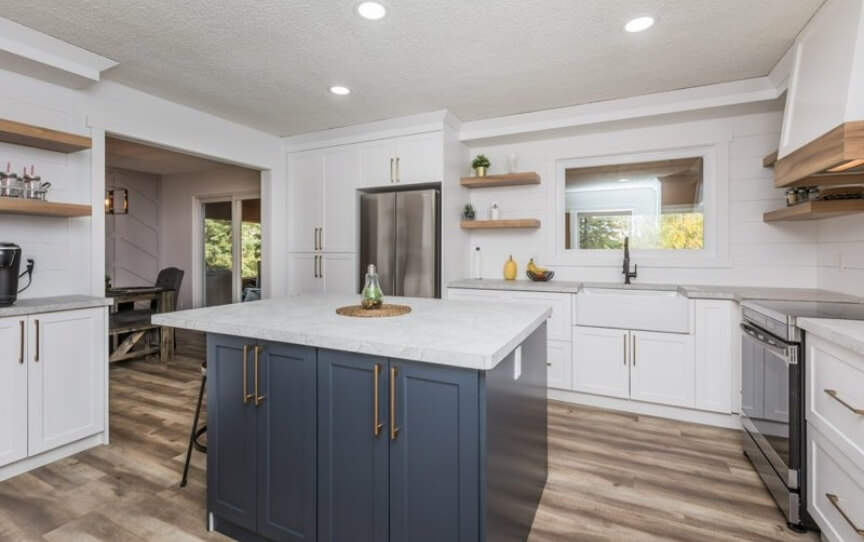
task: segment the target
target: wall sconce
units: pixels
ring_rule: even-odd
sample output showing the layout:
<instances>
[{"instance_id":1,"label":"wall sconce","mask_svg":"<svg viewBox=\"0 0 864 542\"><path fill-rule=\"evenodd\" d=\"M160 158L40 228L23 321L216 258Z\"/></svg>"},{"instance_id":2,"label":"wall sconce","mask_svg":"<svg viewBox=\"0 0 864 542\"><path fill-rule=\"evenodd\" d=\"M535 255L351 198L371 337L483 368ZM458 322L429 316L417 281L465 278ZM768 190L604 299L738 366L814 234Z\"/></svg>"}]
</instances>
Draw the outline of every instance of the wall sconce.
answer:
<instances>
[{"instance_id":1,"label":"wall sconce","mask_svg":"<svg viewBox=\"0 0 864 542\"><path fill-rule=\"evenodd\" d=\"M128 214L128 191L125 189L121 189L116 189L106 191L105 202L105 213L111 215Z\"/></svg>"}]
</instances>

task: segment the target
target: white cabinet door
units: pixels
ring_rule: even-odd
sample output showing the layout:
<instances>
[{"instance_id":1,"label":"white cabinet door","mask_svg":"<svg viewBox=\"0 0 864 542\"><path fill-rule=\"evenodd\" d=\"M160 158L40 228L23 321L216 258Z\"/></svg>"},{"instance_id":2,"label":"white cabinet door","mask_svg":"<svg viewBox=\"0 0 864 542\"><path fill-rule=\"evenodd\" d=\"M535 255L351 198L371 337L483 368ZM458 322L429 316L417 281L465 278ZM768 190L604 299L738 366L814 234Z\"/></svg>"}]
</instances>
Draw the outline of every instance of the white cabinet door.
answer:
<instances>
[{"instance_id":1,"label":"white cabinet door","mask_svg":"<svg viewBox=\"0 0 864 542\"><path fill-rule=\"evenodd\" d=\"M26 342L26 317L15 318L11 317L0 319L0 414L0 463L0 467L27 457L27 372L28 366Z\"/></svg>"},{"instance_id":2,"label":"white cabinet door","mask_svg":"<svg viewBox=\"0 0 864 542\"><path fill-rule=\"evenodd\" d=\"M297 252L310 252L317 250L318 240L317 228L323 227L324 183L324 155L322 151L312 151L289 155L288 161L289 203L288 201L290 231L289 242L289 250Z\"/></svg>"},{"instance_id":3,"label":"white cabinet door","mask_svg":"<svg viewBox=\"0 0 864 542\"><path fill-rule=\"evenodd\" d=\"M395 141L390 139L362 143L358 145L360 168L360 187L364 188L384 186L395 184Z\"/></svg>"},{"instance_id":4,"label":"white cabinet door","mask_svg":"<svg viewBox=\"0 0 864 542\"><path fill-rule=\"evenodd\" d=\"M288 255L288 273L289 293L293 295L308 294L324 294L324 280L319 277L322 258L322 254L312 253L297 253Z\"/></svg>"},{"instance_id":5,"label":"white cabinet door","mask_svg":"<svg viewBox=\"0 0 864 542\"><path fill-rule=\"evenodd\" d=\"M551 340L547 342L547 377L548 387L568 390L572 389L572 353L570 341L559 341Z\"/></svg>"},{"instance_id":6,"label":"white cabinet door","mask_svg":"<svg viewBox=\"0 0 864 542\"><path fill-rule=\"evenodd\" d=\"M480 301L503 302L506 292L498 290L469 289L453 288L449 288L447 296L449 300L468 301Z\"/></svg>"},{"instance_id":7,"label":"white cabinet door","mask_svg":"<svg viewBox=\"0 0 864 542\"><path fill-rule=\"evenodd\" d=\"M631 399L677 406L693 407L695 403L694 353L692 335L653 332L631 331L631 356L632 361L631 376Z\"/></svg>"},{"instance_id":8,"label":"white cabinet door","mask_svg":"<svg viewBox=\"0 0 864 542\"><path fill-rule=\"evenodd\" d=\"M695 404L696 408L728 414L732 412L732 389L733 361L737 345L742 343L735 324L734 303L730 301L696 300L694 304L695 328L694 336L695 346L695 375L696 389Z\"/></svg>"},{"instance_id":9,"label":"white cabinet door","mask_svg":"<svg viewBox=\"0 0 864 542\"><path fill-rule=\"evenodd\" d=\"M629 332L625 330L574 326L572 343L573 359L573 389L577 391L614 397L625 398L629 397L629 366L627 353L629 337Z\"/></svg>"},{"instance_id":10,"label":"white cabinet door","mask_svg":"<svg viewBox=\"0 0 864 542\"><path fill-rule=\"evenodd\" d=\"M552 305L552 313L547 322L547 334L548 340L571 341L571 325L572 307L571 309L572 294L560 293L520 292L509 292L506 298L506 302L534 305Z\"/></svg>"},{"instance_id":11,"label":"white cabinet door","mask_svg":"<svg viewBox=\"0 0 864 542\"><path fill-rule=\"evenodd\" d=\"M322 226L320 250L327 252L356 252L358 248L357 212L358 204L357 188L359 184L359 160L357 146L349 145L325 150L323 154L324 180L324 220Z\"/></svg>"},{"instance_id":12,"label":"white cabinet door","mask_svg":"<svg viewBox=\"0 0 864 542\"><path fill-rule=\"evenodd\" d=\"M396 140L396 150L395 179L398 184L410 184L443 181L443 137L441 132L430 133L401 137Z\"/></svg>"},{"instance_id":13,"label":"white cabinet door","mask_svg":"<svg viewBox=\"0 0 864 542\"><path fill-rule=\"evenodd\" d=\"M320 273L323 279L325 294L338 294L355 295L359 293L359 285L358 287L359 273L356 261L357 261L356 254L324 254L320 266Z\"/></svg>"},{"instance_id":14,"label":"white cabinet door","mask_svg":"<svg viewBox=\"0 0 864 542\"><path fill-rule=\"evenodd\" d=\"M98 433L105 429L105 379L107 370L105 308L96 308L35 315L28 317L28 384L29 452L31 456Z\"/></svg>"}]
</instances>

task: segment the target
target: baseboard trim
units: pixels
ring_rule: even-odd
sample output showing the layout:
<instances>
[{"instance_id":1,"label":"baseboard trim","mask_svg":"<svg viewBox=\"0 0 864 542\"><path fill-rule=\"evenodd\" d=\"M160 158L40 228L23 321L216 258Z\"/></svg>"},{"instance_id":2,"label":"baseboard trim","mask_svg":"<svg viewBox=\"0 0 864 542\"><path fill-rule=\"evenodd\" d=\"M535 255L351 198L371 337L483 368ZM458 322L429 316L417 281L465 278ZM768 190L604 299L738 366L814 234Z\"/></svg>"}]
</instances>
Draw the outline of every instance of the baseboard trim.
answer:
<instances>
[{"instance_id":1,"label":"baseboard trim","mask_svg":"<svg viewBox=\"0 0 864 542\"><path fill-rule=\"evenodd\" d=\"M549 399L618 411L638 414L719 427L742 430L739 414L726 414L648 403L626 399L607 397L565 390L551 389L547 390Z\"/></svg>"},{"instance_id":2,"label":"baseboard trim","mask_svg":"<svg viewBox=\"0 0 864 542\"><path fill-rule=\"evenodd\" d=\"M104 431L97 434L40 454L36 456L30 457L2 467L0 467L0 481L6 480L48 464L103 444L107 442L107 435Z\"/></svg>"}]
</instances>

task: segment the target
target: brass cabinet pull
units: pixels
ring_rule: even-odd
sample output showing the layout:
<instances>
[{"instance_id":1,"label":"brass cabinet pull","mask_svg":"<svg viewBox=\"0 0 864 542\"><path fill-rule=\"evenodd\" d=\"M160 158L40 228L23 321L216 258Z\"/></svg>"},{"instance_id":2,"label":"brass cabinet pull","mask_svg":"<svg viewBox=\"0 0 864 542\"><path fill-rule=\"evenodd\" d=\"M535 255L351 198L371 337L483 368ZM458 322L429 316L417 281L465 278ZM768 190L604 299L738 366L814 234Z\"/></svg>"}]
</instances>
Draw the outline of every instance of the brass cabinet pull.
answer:
<instances>
[{"instance_id":1,"label":"brass cabinet pull","mask_svg":"<svg viewBox=\"0 0 864 542\"><path fill-rule=\"evenodd\" d=\"M636 337L634 334L632 337L632 363L635 368L636 365L637 356L636 351Z\"/></svg>"},{"instance_id":2,"label":"brass cabinet pull","mask_svg":"<svg viewBox=\"0 0 864 542\"><path fill-rule=\"evenodd\" d=\"M317 228L314 228L313 231L313 250L318 250L317 241Z\"/></svg>"},{"instance_id":3,"label":"brass cabinet pull","mask_svg":"<svg viewBox=\"0 0 864 542\"><path fill-rule=\"evenodd\" d=\"M323 256L319 256L319 278L324 278L323 258Z\"/></svg>"},{"instance_id":4,"label":"brass cabinet pull","mask_svg":"<svg viewBox=\"0 0 864 542\"><path fill-rule=\"evenodd\" d=\"M319 277L318 270L318 261L319 256L315 254L313 261L313 272L314 278L318 278Z\"/></svg>"},{"instance_id":5,"label":"brass cabinet pull","mask_svg":"<svg viewBox=\"0 0 864 542\"><path fill-rule=\"evenodd\" d=\"M379 385L381 365L376 363L373 368L374 387L373 400L373 433L375 437L379 436L382 428L383 428L383 424L379 422Z\"/></svg>"},{"instance_id":6,"label":"brass cabinet pull","mask_svg":"<svg viewBox=\"0 0 864 542\"><path fill-rule=\"evenodd\" d=\"M34 361L39 363L40 359L40 322L37 318L35 321L35 352Z\"/></svg>"},{"instance_id":7,"label":"brass cabinet pull","mask_svg":"<svg viewBox=\"0 0 864 542\"><path fill-rule=\"evenodd\" d=\"M248 404L248 401L254 396L248 393L248 374L247 363L249 346L244 344L243 349L243 405Z\"/></svg>"},{"instance_id":8,"label":"brass cabinet pull","mask_svg":"<svg viewBox=\"0 0 864 542\"><path fill-rule=\"evenodd\" d=\"M22 319L20 322L20 347L19 360L19 364L24 364L25 336L25 323Z\"/></svg>"},{"instance_id":9,"label":"brass cabinet pull","mask_svg":"<svg viewBox=\"0 0 864 542\"><path fill-rule=\"evenodd\" d=\"M824 392L830 396L846 408L856 414L864 417L864 409L858 409L854 407L850 404L845 401L839 396L837 391L832 389L825 389Z\"/></svg>"},{"instance_id":10,"label":"brass cabinet pull","mask_svg":"<svg viewBox=\"0 0 864 542\"><path fill-rule=\"evenodd\" d=\"M318 249L323 251L324 250L323 245L323 227L319 227L318 230Z\"/></svg>"},{"instance_id":11,"label":"brass cabinet pull","mask_svg":"<svg viewBox=\"0 0 864 542\"><path fill-rule=\"evenodd\" d=\"M864 536L864 529L858 527L841 507L839 503L840 499L835 495L826 493L826 496L831 503L840 514L843 518L852 528L859 536Z\"/></svg>"},{"instance_id":12,"label":"brass cabinet pull","mask_svg":"<svg viewBox=\"0 0 864 542\"><path fill-rule=\"evenodd\" d=\"M396 380L398 372L398 367L391 367L390 372L390 380L389 384L390 398L390 440L396 440L399 429L396 425Z\"/></svg>"},{"instance_id":13,"label":"brass cabinet pull","mask_svg":"<svg viewBox=\"0 0 864 542\"><path fill-rule=\"evenodd\" d=\"M400 157L396 157L396 173L395 177L397 183L401 182L400 173Z\"/></svg>"},{"instance_id":14,"label":"brass cabinet pull","mask_svg":"<svg viewBox=\"0 0 864 542\"><path fill-rule=\"evenodd\" d=\"M391 183L395 182L394 181L394 158L391 158L390 161L390 171Z\"/></svg>"},{"instance_id":15,"label":"brass cabinet pull","mask_svg":"<svg viewBox=\"0 0 864 542\"><path fill-rule=\"evenodd\" d=\"M266 398L266 395L259 395L259 361L261 348L258 344L254 348L254 391L255 403L256 407L261 405Z\"/></svg>"}]
</instances>

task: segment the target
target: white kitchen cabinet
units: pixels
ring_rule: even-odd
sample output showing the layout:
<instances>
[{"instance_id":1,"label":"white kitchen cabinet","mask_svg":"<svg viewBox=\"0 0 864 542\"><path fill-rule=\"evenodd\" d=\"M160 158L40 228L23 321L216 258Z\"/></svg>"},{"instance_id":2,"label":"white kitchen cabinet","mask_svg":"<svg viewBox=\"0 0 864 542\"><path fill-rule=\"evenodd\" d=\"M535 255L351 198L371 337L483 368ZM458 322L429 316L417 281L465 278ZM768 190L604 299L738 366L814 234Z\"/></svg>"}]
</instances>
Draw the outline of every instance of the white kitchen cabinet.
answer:
<instances>
[{"instance_id":1,"label":"white kitchen cabinet","mask_svg":"<svg viewBox=\"0 0 864 542\"><path fill-rule=\"evenodd\" d=\"M713 300L695 300L694 305L695 381L695 408L728 414L733 411L732 383L733 379L733 360L737 359L736 348L741 342L737 324L737 313L733 301Z\"/></svg>"},{"instance_id":2,"label":"white kitchen cabinet","mask_svg":"<svg viewBox=\"0 0 864 542\"><path fill-rule=\"evenodd\" d=\"M292 154L288 157L289 187L289 207L292 227L289 239L289 250L293 252L357 252L357 188L359 181L358 165L359 161L356 146L350 145Z\"/></svg>"},{"instance_id":3,"label":"white kitchen cabinet","mask_svg":"<svg viewBox=\"0 0 864 542\"><path fill-rule=\"evenodd\" d=\"M552 313L547 322L547 340L571 341L572 294L522 291L515 291L505 293L504 299L506 302L532 305L551 305Z\"/></svg>"},{"instance_id":4,"label":"white kitchen cabinet","mask_svg":"<svg viewBox=\"0 0 864 542\"><path fill-rule=\"evenodd\" d=\"M573 370L573 390L613 397L626 398L630 396L629 342L629 332L625 330L574 326L572 336Z\"/></svg>"},{"instance_id":5,"label":"white kitchen cabinet","mask_svg":"<svg viewBox=\"0 0 864 542\"><path fill-rule=\"evenodd\" d=\"M322 229L319 235L319 251L345 253L357 252L359 244L357 222L358 205L359 163L357 147L352 145L328 149L323 153L324 181L324 192L323 221L319 221Z\"/></svg>"},{"instance_id":6,"label":"white kitchen cabinet","mask_svg":"<svg viewBox=\"0 0 864 542\"><path fill-rule=\"evenodd\" d=\"M443 178L443 139L440 131L367 142L359 144L360 176L360 187L365 188L392 185L406 185L430 182L441 182Z\"/></svg>"},{"instance_id":7,"label":"white kitchen cabinet","mask_svg":"<svg viewBox=\"0 0 864 542\"><path fill-rule=\"evenodd\" d=\"M81 439L102 432L105 426L105 400L106 334L105 309L98 308L49 313L28 317L27 327L28 401L28 454L34 455Z\"/></svg>"},{"instance_id":8,"label":"white kitchen cabinet","mask_svg":"<svg viewBox=\"0 0 864 542\"><path fill-rule=\"evenodd\" d=\"M289 250L299 252L311 252L318 249L318 228L323 226L324 184L324 156L322 151L311 151L289 155L288 163L289 195L289 215L291 224L289 242Z\"/></svg>"},{"instance_id":9,"label":"white kitchen cabinet","mask_svg":"<svg viewBox=\"0 0 864 542\"><path fill-rule=\"evenodd\" d=\"M812 424L808 424L807 440L808 450L808 511L821 530L823 539L832 542L847 542L861 540L864 529L864 473L861 463L857 462Z\"/></svg>"},{"instance_id":10,"label":"white kitchen cabinet","mask_svg":"<svg viewBox=\"0 0 864 542\"><path fill-rule=\"evenodd\" d=\"M630 399L691 408L695 405L695 367L692 337L686 334L681 334L639 331L630 331Z\"/></svg>"},{"instance_id":11,"label":"white kitchen cabinet","mask_svg":"<svg viewBox=\"0 0 864 542\"><path fill-rule=\"evenodd\" d=\"M571 341L548 340L547 343L547 381L548 387L552 388L569 390L572 389L572 358Z\"/></svg>"},{"instance_id":12,"label":"white kitchen cabinet","mask_svg":"<svg viewBox=\"0 0 864 542\"><path fill-rule=\"evenodd\" d=\"M28 366L26 336L26 317L11 317L0 319L0 414L0 467L27 457L27 374Z\"/></svg>"},{"instance_id":13,"label":"white kitchen cabinet","mask_svg":"<svg viewBox=\"0 0 864 542\"><path fill-rule=\"evenodd\" d=\"M358 270L356 260L356 254L348 253L295 253L288 255L289 290L292 295L309 294L355 294L359 293L358 280Z\"/></svg>"},{"instance_id":14,"label":"white kitchen cabinet","mask_svg":"<svg viewBox=\"0 0 864 542\"><path fill-rule=\"evenodd\" d=\"M360 288L358 284L359 274L356 255L354 254L332 253L334 254L325 254L321 256L320 268L319 273L324 283L324 293L329 294L339 294L354 295L359 294Z\"/></svg>"}]
</instances>

